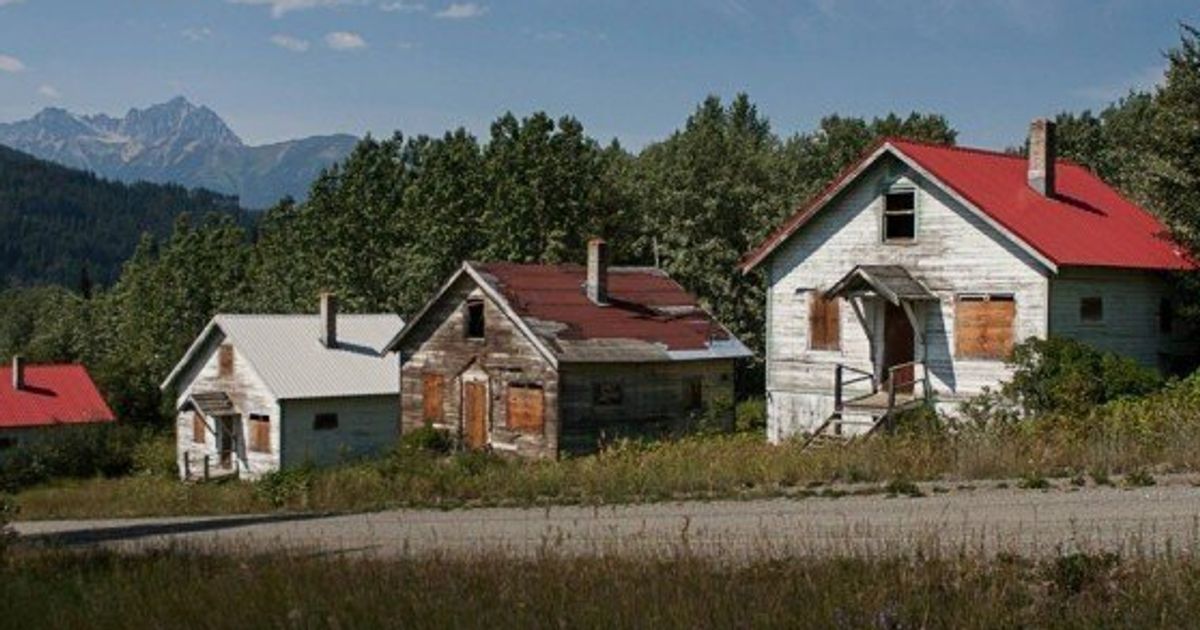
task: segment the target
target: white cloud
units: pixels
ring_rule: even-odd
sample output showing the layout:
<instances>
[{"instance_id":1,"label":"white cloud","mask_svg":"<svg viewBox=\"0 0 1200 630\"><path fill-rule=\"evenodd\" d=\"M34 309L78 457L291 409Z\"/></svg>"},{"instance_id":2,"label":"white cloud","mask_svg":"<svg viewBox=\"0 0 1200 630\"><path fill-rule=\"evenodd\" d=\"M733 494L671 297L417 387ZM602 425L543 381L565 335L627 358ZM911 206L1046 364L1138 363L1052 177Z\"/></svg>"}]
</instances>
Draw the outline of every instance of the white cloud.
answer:
<instances>
[{"instance_id":1,"label":"white cloud","mask_svg":"<svg viewBox=\"0 0 1200 630\"><path fill-rule=\"evenodd\" d=\"M328 33L323 40L330 49L341 51L360 49L367 46L366 41L357 33L341 31Z\"/></svg>"},{"instance_id":2,"label":"white cloud","mask_svg":"<svg viewBox=\"0 0 1200 630\"><path fill-rule=\"evenodd\" d=\"M435 18L450 19L470 19L480 17L487 13L488 8L473 2L465 3L452 3L440 11L435 14Z\"/></svg>"},{"instance_id":3,"label":"white cloud","mask_svg":"<svg viewBox=\"0 0 1200 630\"><path fill-rule=\"evenodd\" d=\"M38 94L51 99L57 99L61 98L61 92L54 87L48 84L42 84L37 90Z\"/></svg>"},{"instance_id":4,"label":"white cloud","mask_svg":"<svg viewBox=\"0 0 1200 630\"><path fill-rule=\"evenodd\" d=\"M358 0L226 0L230 3L250 5L269 6L273 17L278 18L289 12L324 7L330 7L348 4L358 3Z\"/></svg>"},{"instance_id":5,"label":"white cloud","mask_svg":"<svg viewBox=\"0 0 1200 630\"><path fill-rule=\"evenodd\" d=\"M304 52L309 49L310 43L306 40L282 34L277 34L270 37L270 42L276 46L294 52Z\"/></svg>"},{"instance_id":6,"label":"white cloud","mask_svg":"<svg viewBox=\"0 0 1200 630\"><path fill-rule=\"evenodd\" d=\"M21 60L11 56L0 54L0 72L15 73L25 71L26 67Z\"/></svg>"},{"instance_id":7,"label":"white cloud","mask_svg":"<svg viewBox=\"0 0 1200 630\"><path fill-rule=\"evenodd\" d=\"M181 33L183 37L193 42L199 42L208 39L212 34L212 30L208 27L195 27L184 29Z\"/></svg>"},{"instance_id":8,"label":"white cloud","mask_svg":"<svg viewBox=\"0 0 1200 630\"><path fill-rule=\"evenodd\" d=\"M390 2L384 2L379 5L380 9L386 12L410 13L423 12L426 10L426 5L420 2L415 2L407 0L398 0Z\"/></svg>"}]
</instances>

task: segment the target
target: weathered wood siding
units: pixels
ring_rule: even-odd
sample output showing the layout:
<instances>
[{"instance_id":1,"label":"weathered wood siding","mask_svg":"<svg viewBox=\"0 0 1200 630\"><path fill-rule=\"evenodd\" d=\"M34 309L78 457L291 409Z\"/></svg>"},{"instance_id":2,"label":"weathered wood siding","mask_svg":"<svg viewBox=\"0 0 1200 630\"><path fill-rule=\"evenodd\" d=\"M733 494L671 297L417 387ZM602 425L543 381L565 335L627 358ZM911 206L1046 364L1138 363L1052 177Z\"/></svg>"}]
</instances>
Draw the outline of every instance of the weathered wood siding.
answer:
<instances>
[{"instance_id":1,"label":"weathered wood siding","mask_svg":"<svg viewBox=\"0 0 1200 630\"><path fill-rule=\"evenodd\" d=\"M653 436L689 429L705 411L692 411L687 408L687 389L692 381L699 380L704 407L721 417L713 418L725 427L732 424L732 404L734 399L733 360L661 363L636 363L566 364L562 366L560 395L562 419L560 447L563 452L580 453L593 451L606 440L624 436ZM611 384L620 386L621 404L597 405L594 399L594 387Z\"/></svg>"},{"instance_id":2,"label":"weathered wood siding","mask_svg":"<svg viewBox=\"0 0 1200 630\"><path fill-rule=\"evenodd\" d=\"M435 426L448 430L461 439L463 435L461 408L464 378L479 378L487 383L488 396L487 415L488 441L493 449L531 456L552 457L557 453L559 425L559 379L553 367L505 314L465 275L442 298L422 320L424 329L414 331L401 351L401 399L402 433L424 426L423 378L425 374L442 374L445 378L442 419ZM510 430L507 420L508 387L511 383L542 386L544 393L545 422L541 433ZM465 302L469 299L484 299L485 334L483 340L467 339L465 332Z\"/></svg>"},{"instance_id":3,"label":"weathered wood siding","mask_svg":"<svg viewBox=\"0 0 1200 630\"><path fill-rule=\"evenodd\" d=\"M399 434L397 420L399 399L394 395L286 400L280 402L282 435L281 464L285 469L307 464L327 465L386 452L396 445ZM337 414L339 423L335 429L315 430L314 425L317 414Z\"/></svg>"},{"instance_id":4,"label":"weathered wood siding","mask_svg":"<svg viewBox=\"0 0 1200 630\"><path fill-rule=\"evenodd\" d=\"M235 425L235 447L234 456L243 475L251 479L278 468L280 448L280 420L279 406L273 395L241 352L233 348L233 373L224 377L220 375L218 349L224 341L223 335L217 333L205 347L181 379L176 408L180 407L192 392L225 391L243 416ZM219 459L219 440L214 418L205 418L207 430L205 444L194 444L192 430L193 411L182 411L177 414L177 451L180 476L184 474L184 456L190 456L194 471L207 454L215 472ZM250 452L248 417L252 414L266 415L271 420L271 453Z\"/></svg>"},{"instance_id":5,"label":"weathered wood siding","mask_svg":"<svg viewBox=\"0 0 1200 630\"><path fill-rule=\"evenodd\" d=\"M1016 297L1015 338L1019 339L1047 334L1047 271L1035 259L937 187L889 155L860 176L814 219L782 245L768 262L767 379L769 438L776 441L816 426L831 414L834 367L839 362L874 372L873 354L882 352L882 305L865 302L865 316L876 337L871 340L848 303L840 309L841 349L836 351L810 350L808 335L810 291L827 289L858 264L896 264L905 266L938 296L940 303L918 308L926 344L916 346L916 359L928 361L933 387L942 399L970 395L1008 375L1002 360L955 360L953 329L956 295L998 293ZM916 189L917 238L910 244L886 244L881 235L883 190L896 183L910 185Z\"/></svg>"},{"instance_id":6,"label":"weathered wood siding","mask_svg":"<svg viewBox=\"0 0 1200 630\"><path fill-rule=\"evenodd\" d=\"M1064 268L1050 281L1050 334L1079 340L1098 348L1132 357L1147 366L1163 369L1169 368L1169 356L1196 355L1196 341L1176 315L1172 333L1164 333L1159 329L1162 300L1170 295L1170 287L1166 278L1157 273L1137 270L1093 268ZM1103 306L1103 320L1099 322L1083 322L1080 315L1080 301L1086 297L1101 297Z\"/></svg>"}]
</instances>

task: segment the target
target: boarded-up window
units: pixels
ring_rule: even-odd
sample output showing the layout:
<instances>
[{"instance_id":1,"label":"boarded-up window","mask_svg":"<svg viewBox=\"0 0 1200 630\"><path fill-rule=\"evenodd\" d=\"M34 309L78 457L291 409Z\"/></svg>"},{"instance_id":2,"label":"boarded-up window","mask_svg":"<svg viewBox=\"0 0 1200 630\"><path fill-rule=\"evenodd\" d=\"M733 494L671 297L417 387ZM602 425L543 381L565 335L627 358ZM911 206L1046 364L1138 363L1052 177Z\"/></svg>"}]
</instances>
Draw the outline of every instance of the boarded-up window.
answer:
<instances>
[{"instance_id":1,"label":"boarded-up window","mask_svg":"<svg viewBox=\"0 0 1200 630\"><path fill-rule=\"evenodd\" d=\"M537 385L519 384L513 383L508 386L507 413L507 419L508 429L525 432L542 432L544 425L544 392L542 387Z\"/></svg>"},{"instance_id":2,"label":"boarded-up window","mask_svg":"<svg viewBox=\"0 0 1200 630\"><path fill-rule=\"evenodd\" d=\"M233 374L234 366L234 350L232 345L228 344L223 344L219 347L218 354L218 368L220 377L228 377Z\"/></svg>"},{"instance_id":3,"label":"boarded-up window","mask_svg":"<svg viewBox=\"0 0 1200 630\"><path fill-rule=\"evenodd\" d=\"M700 411L703 407L703 379L700 377L693 377L684 380L684 403L686 411Z\"/></svg>"},{"instance_id":4,"label":"boarded-up window","mask_svg":"<svg viewBox=\"0 0 1200 630\"><path fill-rule=\"evenodd\" d=\"M198 412L193 412L192 417L192 441L198 444L202 444L206 442L206 427L204 418L202 414Z\"/></svg>"},{"instance_id":5,"label":"boarded-up window","mask_svg":"<svg viewBox=\"0 0 1200 630\"><path fill-rule=\"evenodd\" d=\"M1080 321L1084 323L1101 323L1104 319L1103 301L1101 297L1085 297L1080 299Z\"/></svg>"},{"instance_id":6,"label":"boarded-up window","mask_svg":"<svg viewBox=\"0 0 1200 630\"><path fill-rule=\"evenodd\" d=\"M249 417L248 427L249 439L249 449L254 452L265 453L271 453L270 432L270 423L269 416L258 414L251 414Z\"/></svg>"},{"instance_id":7,"label":"boarded-up window","mask_svg":"<svg viewBox=\"0 0 1200 630\"><path fill-rule=\"evenodd\" d=\"M809 320L810 326L810 348L814 350L840 350L840 301L836 298L826 298L818 291L811 291Z\"/></svg>"},{"instance_id":8,"label":"boarded-up window","mask_svg":"<svg viewBox=\"0 0 1200 630\"><path fill-rule=\"evenodd\" d=\"M623 401L623 389L621 383L609 381L607 382L598 382L593 384L593 406L620 406Z\"/></svg>"},{"instance_id":9,"label":"boarded-up window","mask_svg":"<svg viewBox=\"0 0 1200 630\"><path fill-rule=\"evenodd\" d=\"M317 413L314 417L313 427L314 431L325 431L338 429L339 424L339 418L337 413Z\"/></svg>"},{"instance_id":10,"label":"boarded-up window","mask_svg":"<svg viewBox=\"0 0 1200 630\"><path fill-rule=\"evenodd\" d=\"M1006 359L1012 351L1014 336L1015 302L1013 296L991 295L989 296L959 296L956 302L955 327L955 343L957 358L982 359Z\"/></svg>"},{"instance_id":11,"label":"boarded-up window","mask_svg":"<svg viewBox=\"0 0 1200 630\"><path fill-rule=\"evenodd\" d=\"M444 377L440 374L424 374L423 379L422 397L423 411L423 420L427 423L439 423L443 421L444 409Z\"/></svg>"}]
</instances>

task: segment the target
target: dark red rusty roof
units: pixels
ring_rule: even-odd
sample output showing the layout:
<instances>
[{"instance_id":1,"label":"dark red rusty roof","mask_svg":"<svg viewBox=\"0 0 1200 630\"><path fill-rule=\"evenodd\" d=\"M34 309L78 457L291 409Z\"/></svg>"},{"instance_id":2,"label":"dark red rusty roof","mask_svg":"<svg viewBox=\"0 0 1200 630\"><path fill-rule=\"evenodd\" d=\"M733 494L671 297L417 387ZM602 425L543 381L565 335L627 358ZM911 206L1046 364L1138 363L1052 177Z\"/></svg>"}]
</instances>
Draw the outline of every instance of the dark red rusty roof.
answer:
<instances>
[{"instance_id":1,"label":"dark red rusty roof","mask_svg":"<svg viewBox=\"0 0 1200 630\"><path fill-rule=\"evenodd\" d=\"M730 340L733 336L701 307L693 296L661 270L650 268L610 267L608 279L609 304L604 306L593 303L585 294L586 268L579 265L544 265L505 263L472 263L473 267L501 294L517 314L540 330L552 329L560 325L553 337L563 340L634 340L663 345L668 351L708 350L714 341Z\"/></svg>"},{"instance_id":2,"label":"dark red rusty roof","mask_svg":"<svg viewBox=\"0 0 1200 630\"><path fill-rule=\"evenodd\" d=\"M59 365L31 365L25 367L25 387L14 391L11 366L0 367L0 428L12 428L111 422L115 420L115 416L103 399L85 368L75 364Z\"/></svg>"},{"instance_id":3,"label":"dark red rusty roof","mask_svg":"<svg viewBox=\"0 0 1200 630\"><path fill-rule=\"evenodd\" d=\"M832 198L832 194L854 176L883 145L905 156L1055 265L1112 267L1157 270L1192 270L1197 266L1166 234L1167 229L1158 219L1123 196L1086 168L1066 160L1057 160L1056 195L1048 197L1035 192L1027 183L1027 159L1021 156L978 149L933 145L901 139L887 139L868 150L860 161L845 170L827 189L804 206L743 260L742 270L750 270L768 257L772 251L809 220Z\"/></svg>"}]
</instances>

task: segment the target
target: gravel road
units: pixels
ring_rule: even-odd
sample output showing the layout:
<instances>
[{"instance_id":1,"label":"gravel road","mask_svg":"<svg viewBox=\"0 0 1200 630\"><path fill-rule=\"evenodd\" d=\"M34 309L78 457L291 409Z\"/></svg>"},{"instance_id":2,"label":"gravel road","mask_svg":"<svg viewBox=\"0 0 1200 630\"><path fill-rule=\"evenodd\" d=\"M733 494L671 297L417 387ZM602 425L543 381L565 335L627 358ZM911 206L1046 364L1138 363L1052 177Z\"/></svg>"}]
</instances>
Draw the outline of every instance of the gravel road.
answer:
<instances>
[{"instance_id":1,"label":"gravel road","mask_svg":"<svg viewBox=\"0 0 1200 630\"><path fill-rule=\"evenodd\" d=\"M1042 555L1074 550L1167 553L1191 552L1200 548L1200 490L1191 478L1163 478L1156 487L1129 489L1105 487L1071 488L1061 480L1053 490L1001 489L995 481L937 493L925 485L928 496L917 498L881 496L668 503L606 507L486 508L443 511L415 509L344 515L278 515L77 521L34 521L15 524L24 541L78 546L97 545L135 551L173 545L219 552L284 549L296 552L390 556L402 554L490 552L526 557L545 552L572 554L675 554L683 551L729 558L807 554L907 553L918 549Z\"/></svg>"}]
</instances>

